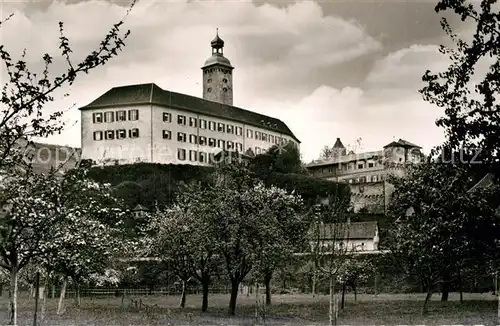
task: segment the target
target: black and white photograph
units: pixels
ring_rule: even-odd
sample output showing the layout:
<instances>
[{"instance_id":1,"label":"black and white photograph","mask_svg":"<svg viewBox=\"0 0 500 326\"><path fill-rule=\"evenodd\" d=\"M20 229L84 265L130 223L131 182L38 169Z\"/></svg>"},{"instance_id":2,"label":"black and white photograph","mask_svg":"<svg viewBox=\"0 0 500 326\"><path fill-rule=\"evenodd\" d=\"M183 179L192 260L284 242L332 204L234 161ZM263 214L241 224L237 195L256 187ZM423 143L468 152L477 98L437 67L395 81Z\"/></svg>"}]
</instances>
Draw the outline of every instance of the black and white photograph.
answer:
<instances>
[{"instance_id":1,"label":"black and white photograph","mask_svg":"<svg viewBox=\"0 0 500 326\"><path fill-rule=\"evenodd\" d=\"M36 326L137 325L275 326L420 325L500 325L500 0L0 0L0 325Z\"/></svg>"}]
</instances>

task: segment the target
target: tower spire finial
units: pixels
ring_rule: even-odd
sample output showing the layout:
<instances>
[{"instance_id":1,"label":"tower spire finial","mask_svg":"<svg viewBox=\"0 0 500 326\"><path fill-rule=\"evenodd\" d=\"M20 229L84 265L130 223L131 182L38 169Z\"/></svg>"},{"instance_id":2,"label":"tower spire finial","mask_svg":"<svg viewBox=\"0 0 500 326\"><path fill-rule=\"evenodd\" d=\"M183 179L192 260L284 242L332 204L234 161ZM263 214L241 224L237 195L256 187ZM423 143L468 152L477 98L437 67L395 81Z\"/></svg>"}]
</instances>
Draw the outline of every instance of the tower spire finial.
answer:
<instances>
[{"instance_id":1,"label":"tower spire finial","mask_svg":"<svg viewBox=\"0 0 500 326\"><path fill-rule=\"evenodd\" d=\"M218 28L216 28L216 36L218 36Z\"/></svg>"}]
</instances>

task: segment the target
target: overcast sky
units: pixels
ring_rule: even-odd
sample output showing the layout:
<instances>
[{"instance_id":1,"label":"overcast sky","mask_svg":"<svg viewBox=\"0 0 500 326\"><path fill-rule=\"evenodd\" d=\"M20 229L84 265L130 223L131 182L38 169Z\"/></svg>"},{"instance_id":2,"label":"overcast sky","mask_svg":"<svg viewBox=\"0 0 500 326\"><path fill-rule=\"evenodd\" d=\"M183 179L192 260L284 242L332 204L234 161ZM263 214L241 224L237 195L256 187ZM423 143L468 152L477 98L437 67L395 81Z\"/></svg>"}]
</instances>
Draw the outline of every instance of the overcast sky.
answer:
<instances>
[{"instance_id":1,"label":"overcast sky","mask_svg":"<svg viewBox=\"0 0 500 326\"><path fill-rule=\"evenodd\" d=\"M301 141L303 160L307 162L317 158L323 145L332 145L338 136L347 145L355 145L356 139L361 138L361 147L357 146L356 151L377 150L394 139L402 138L421 145L426 152L443 140L443 131L435 126L435 120L442 114L439 109L424 102L418 92L422 85L421 78L426 69L442 70L447 67L447 59L437 52L438 45L448 41L439 24L440 15L434 12L435 0L363 0L286 2L277 0L268 2L223 1L141 0L125 22L125 28L132 30L123 52L108 64L79 79L71 88L63 89L71 96L63 98L60 92L50 107L66 109L67 128L63 134L50 138L47 142L80 146L80 114L76 107L85 105L114 86L154 82L164 89L202 97L201 67L211 53L210 43L219 27L219 34L225 42L225 54L234 66L234 105L278 118L284 121ZM35 71L40 71L40 56L46 52L56 54L58 42L58 21L64 21L76 57L80 58L93 50L113 24L122 19L128 2L106 1L35 1L2 2L2 17L14 12L14 17L1 28L1 41L16 59L26 47L28 64ZM54 68L57 73L62 67L59 61Z\"/></svg>"}]
</instances>

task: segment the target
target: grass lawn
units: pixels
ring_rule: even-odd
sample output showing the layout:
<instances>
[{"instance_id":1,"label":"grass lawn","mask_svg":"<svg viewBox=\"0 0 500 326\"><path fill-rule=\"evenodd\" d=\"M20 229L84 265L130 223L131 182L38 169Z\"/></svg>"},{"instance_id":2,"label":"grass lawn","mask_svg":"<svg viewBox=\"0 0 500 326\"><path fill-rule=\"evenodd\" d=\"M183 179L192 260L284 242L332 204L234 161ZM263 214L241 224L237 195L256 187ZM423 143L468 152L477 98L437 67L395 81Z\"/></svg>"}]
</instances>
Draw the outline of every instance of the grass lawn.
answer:
<instances>
[{"instance_id":1,"label":"grass lawn","mask_svg":"<svg viewBox=\"0 0 500 326\"><path fill-rule=\"evenodd\" d=\"M227 317L228 295L214 295L209 298L209 312L201 314L201 296L193 295L187 297L186 309L178 309L179 296L149 296L132 298L154 307L147 309L136 309L131 299L126 299L123 309L121 298L108 298L98 299L82 298L81 307L77 309L74 299L66 299L66 313L58 317L55 313L57 303L57 299L48 299L44 325L182 325L259 325L255 318L255 297L242 295L238 298L236 317ZM441 303L439 294L434 295L430 304L430 313L426 316L420 316L424 294L396 295L358 295L358 299L355 303L353 295L346 295L346 307L339 315L338 325L496 325L497 303L495 297L489 293L481 294L464 294L464 303L458 302L458 294L452 293L448 302ZM328 296L318 296L314 298L310 295L274 295L272 307L267 308L265 323L261 321L260 325L328 325ZM20 298L19 325L33 325L34 300L24 296ZM0 303L2 307L0 314L0 325L7 323L8 298L2 297Z\"/></svg>"}]
</instances>

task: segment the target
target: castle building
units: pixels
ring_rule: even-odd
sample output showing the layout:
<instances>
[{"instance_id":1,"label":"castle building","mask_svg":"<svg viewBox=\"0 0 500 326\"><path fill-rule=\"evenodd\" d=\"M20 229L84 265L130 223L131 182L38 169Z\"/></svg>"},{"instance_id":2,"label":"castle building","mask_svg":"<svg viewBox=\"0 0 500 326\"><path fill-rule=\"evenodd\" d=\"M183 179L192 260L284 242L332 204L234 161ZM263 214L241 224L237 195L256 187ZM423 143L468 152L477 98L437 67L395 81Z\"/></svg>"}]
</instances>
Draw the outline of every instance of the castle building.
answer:
<instances>
[{"instance_id":1,"label":"castle building","mask_svg":"<svg viewBox=\"0 0 500 326\"><path fill-rule=\"evenodd\" d=\"M81 108L81 143L82 159L91 159L97 164L130 164L138 162L185 164L198 165L212 165L219 152L260 154L272 146L291 142L300 147L300 142L284 122L278 119L233 106L233 67L223 53L224 43L217 33L215 38L211 43L212 53L202 68L203 98L195 97L162 89L154 83L114 87L89 104Z\"/></svg>"},{"instance_id":2,"label":"castle building","mask_svg":"<svg viewBox=\"0 0 500 326\"><path fill-rule=\"evenodd\" d=\"M382 150L359 153L348 152L338 137L330 159L313 161L307 167L311 174L317 177L338 182L350 183L351 192L351 203L355 213L365 209L366 212L383 214L388 206L393 189L392 185L387 182L387 176L392 175L401 177L406 176L408 165L421 163L424 159L420 146L402 139L390 143L384 146Z\"/></svg>"}]
</instances>

